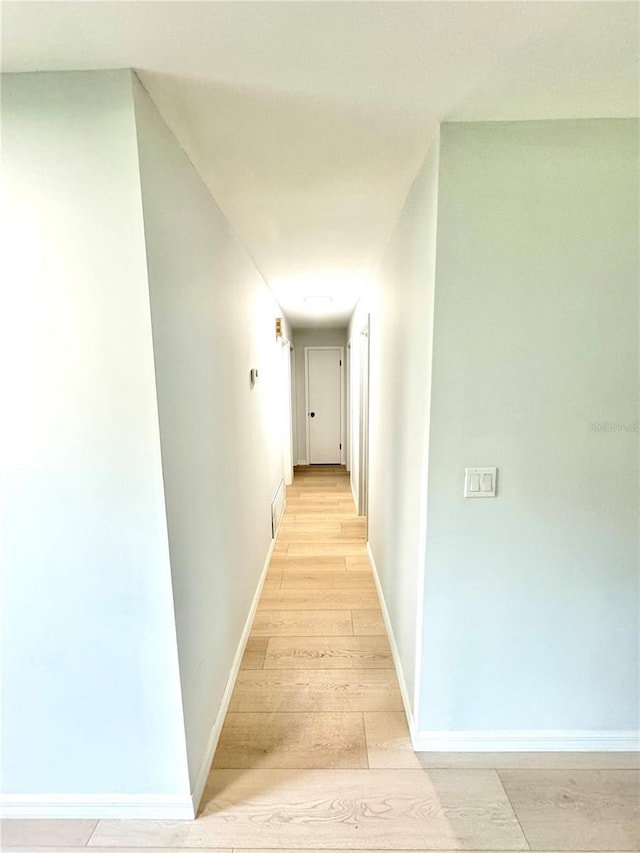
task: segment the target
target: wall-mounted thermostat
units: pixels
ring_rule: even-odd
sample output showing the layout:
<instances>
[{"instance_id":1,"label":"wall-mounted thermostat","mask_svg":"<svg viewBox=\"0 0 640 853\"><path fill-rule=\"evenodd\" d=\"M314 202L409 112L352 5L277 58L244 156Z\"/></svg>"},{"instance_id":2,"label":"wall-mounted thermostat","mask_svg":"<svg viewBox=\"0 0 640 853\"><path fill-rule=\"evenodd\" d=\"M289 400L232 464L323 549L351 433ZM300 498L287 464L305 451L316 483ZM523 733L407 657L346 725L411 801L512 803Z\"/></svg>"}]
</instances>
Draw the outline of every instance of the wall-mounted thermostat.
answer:
<instances>
[{"instance_id":1,"label":"wall-mounted thermostat","mask_svg":"<svg viewBox=\"0 0 640 853\"><path fill-rule=\"evenodd\" d=\"M250 381L252 386L254 386L257 382L259 377L259 373L258 369L253 368L255 369L251 369L250 374Z\"/></svg>"},{"instance_id":2,"label":"wall-mounted thermostat","mask_svg":"<svg viewBox=\"0 0 640 853\"><path fill-rule=\"evenodd\" d=\"M487 498L496 496L497 467L475 467L465 469L464 492L464 498Z\"/></svg>"}]
</instances>

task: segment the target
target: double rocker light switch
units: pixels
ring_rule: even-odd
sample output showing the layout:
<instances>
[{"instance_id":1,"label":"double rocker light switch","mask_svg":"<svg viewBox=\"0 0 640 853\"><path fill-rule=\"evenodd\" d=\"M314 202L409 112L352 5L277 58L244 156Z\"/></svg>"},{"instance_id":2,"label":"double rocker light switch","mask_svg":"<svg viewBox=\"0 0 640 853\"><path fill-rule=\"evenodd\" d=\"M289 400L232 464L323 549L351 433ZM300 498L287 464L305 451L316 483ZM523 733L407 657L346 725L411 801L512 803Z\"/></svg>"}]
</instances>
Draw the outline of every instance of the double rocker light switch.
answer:
<instances>
[{"instance_id":1,"label":"double rocker light switch","mask_svg":"<svg viewBox=\"0 0 640 853\"><path fill-rule=\"evenodd\" d=\"M465 469L464 494L464 498L484 498L496 496L496 488L497 468L493 467L476 467Z\"/></svg>"}]
</instances>

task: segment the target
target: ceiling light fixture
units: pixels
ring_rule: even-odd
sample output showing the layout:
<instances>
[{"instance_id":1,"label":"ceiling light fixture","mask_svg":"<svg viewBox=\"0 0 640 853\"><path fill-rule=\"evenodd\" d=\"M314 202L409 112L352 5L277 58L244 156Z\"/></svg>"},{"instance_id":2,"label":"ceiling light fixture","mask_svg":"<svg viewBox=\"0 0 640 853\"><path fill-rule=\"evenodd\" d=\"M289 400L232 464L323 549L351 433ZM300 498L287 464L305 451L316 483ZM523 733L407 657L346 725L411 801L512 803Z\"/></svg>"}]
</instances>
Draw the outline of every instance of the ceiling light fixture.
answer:
<instances>
[{"instance_id":1,"label":"ceiling light fixture","mask_svg":"<svg viewBox=\"0 0 640 853\"><path fill-rule=\"evenodd\" d=\"M332 297L327 295L316 295L305 297L304 301L311 305L319 305L328 303L333 301Z\"/></svg>"}]
</instances>

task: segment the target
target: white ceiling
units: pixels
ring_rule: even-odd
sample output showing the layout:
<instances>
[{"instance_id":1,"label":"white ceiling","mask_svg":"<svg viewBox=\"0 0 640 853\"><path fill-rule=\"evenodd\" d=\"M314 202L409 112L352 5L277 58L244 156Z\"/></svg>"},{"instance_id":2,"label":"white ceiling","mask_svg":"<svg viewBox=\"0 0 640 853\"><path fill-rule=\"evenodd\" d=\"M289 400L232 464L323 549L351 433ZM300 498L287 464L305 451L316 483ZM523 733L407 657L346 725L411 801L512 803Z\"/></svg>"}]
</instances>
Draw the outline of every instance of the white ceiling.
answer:
<instances>
[{"instance_id":1,"label":"white ceiling","mask_svg":"<svg viewBox=\"0 0 640 853\"><path fill-rule=\"evenodd\" d=\"M438 121L638 116L638 4L634 2L534 2L311 2L187 2L6 2L2 4L2 68L11 71L134 67L294 325L345 324L370 271L380 257ZM305 306L304 296L330 293L334 302L321 309Z\"/></svg>"}]
</instances>

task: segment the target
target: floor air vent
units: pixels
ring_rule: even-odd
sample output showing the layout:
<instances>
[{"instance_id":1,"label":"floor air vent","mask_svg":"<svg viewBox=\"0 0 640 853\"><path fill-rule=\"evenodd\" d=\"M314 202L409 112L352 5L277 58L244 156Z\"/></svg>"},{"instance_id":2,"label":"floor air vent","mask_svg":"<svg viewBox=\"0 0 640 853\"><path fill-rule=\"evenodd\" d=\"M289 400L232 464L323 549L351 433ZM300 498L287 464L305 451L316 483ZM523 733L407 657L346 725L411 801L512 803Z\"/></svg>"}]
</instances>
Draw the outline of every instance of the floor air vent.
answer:
<instances>
[{"instance_id":1,"label":"floor air vent","mask_svg":"<svg viewBox=\"0 0 640 853\"><path fill-rule=\"evenodd\" d=\"M275 538L276 533L280 524L285 508L285 492L284 481L281 480L271 505L272 531L272 538Z\"/></svg>"}]
</instances>

